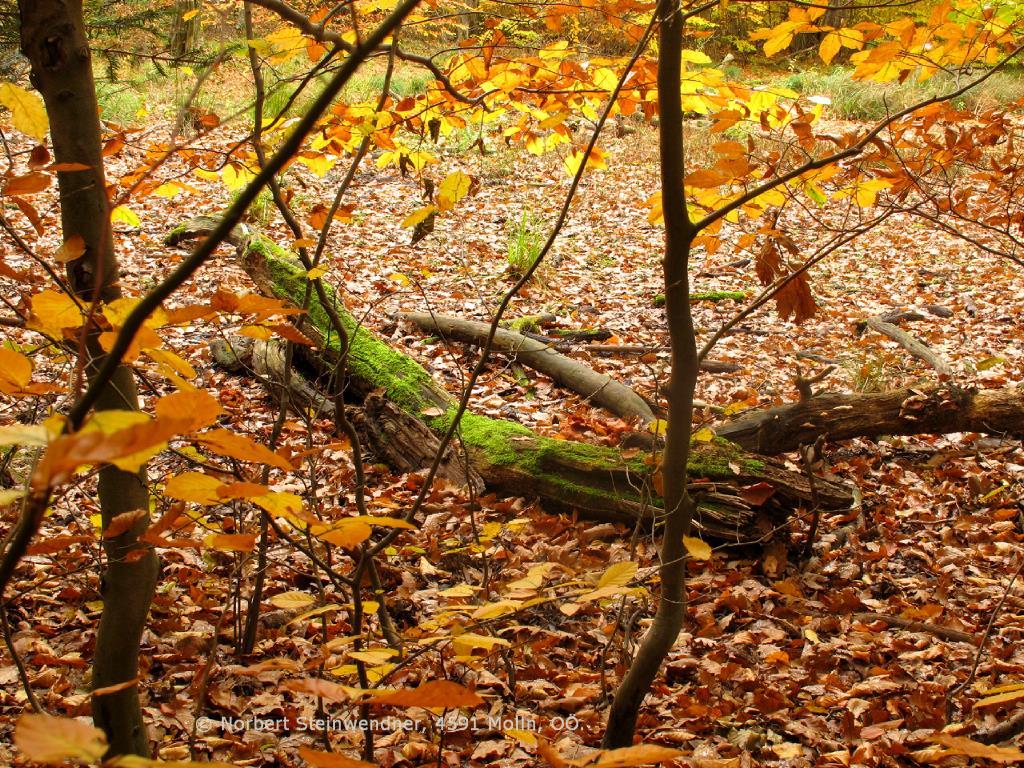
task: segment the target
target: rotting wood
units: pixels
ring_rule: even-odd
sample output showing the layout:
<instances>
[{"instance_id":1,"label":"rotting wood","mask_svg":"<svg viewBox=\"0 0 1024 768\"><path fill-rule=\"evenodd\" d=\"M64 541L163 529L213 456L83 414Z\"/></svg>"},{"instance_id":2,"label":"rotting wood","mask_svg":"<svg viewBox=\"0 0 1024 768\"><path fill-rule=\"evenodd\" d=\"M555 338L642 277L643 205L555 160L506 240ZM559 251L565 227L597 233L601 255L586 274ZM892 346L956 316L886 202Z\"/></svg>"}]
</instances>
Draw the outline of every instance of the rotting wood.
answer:
<instances>
[{"instance_id":1,"label":"rotting wood","mask_svg":"<svg viewBox=\"0 0 1024 768\"><path fill-rule=\"evenodd\" d=\"M993 434L1024 435L1024 388L1012 387L984 390L971 390L948 385L934 385L930 387L903 389L883 393L851 394L823 393L805 401L763 410L750 411L714 427L717 434L750 451L771 455L795 450L801 445L814 443L822 434L830 441L885 435L941 434L970 431Z\"/></svg>"},{"instance_id":2,"label":"rotting wood","mask_svg":"<svg viewBox=\"0 0 1024 768\"><path fill-rule=\"evenodd\" d=\"M537 497L549 510L572 510L591 520L631 523L639 518L654 519L660 512L651 477L654 469L650 454L541 437L515 422L466 413L461 421L459 437L472 466L490 490L507 495ZM811 498L806 478L770 459L751 456L733 444L718 439L694 445L688 470L692 478L706 481L695 494L698 501L695 528L702 536L736 542L757 539L759 517L783 518ZM413 416L435 432L448 426L456 403L418 363L383 342L353 318L330 286L325 284L326 294L347 327L350 339L346 396L362 402L373 392L406 416ZM242 265L261 293L300 305L306 294L305 269L286 251L265 238L239 230L232 238L240 254ZM312 366L328 376L337 365L338 347L324 309L314 297L306 314L295 319L300 329L315 344L315 353L306 355ZM816 485L824 509L846 509L854 502L852 487L822 477ZM178 242L200 235L215 222L208 217L199 217L173 230L167 242ZM741 487L767 482L774 490L763 506L753 508L739 497Z\"/></svg>"}]
</instances>

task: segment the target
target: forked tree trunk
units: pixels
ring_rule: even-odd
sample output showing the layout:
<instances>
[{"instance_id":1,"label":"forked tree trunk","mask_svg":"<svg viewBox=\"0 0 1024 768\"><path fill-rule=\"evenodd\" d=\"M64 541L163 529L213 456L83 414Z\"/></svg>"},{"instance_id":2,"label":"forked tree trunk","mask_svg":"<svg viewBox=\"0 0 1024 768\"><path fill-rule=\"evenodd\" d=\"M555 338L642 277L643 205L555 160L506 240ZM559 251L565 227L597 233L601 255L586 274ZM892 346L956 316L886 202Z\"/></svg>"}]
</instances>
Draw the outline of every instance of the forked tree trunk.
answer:
<instances>
[{"instance_id":1,"label":"forked tree trunk","mask_svg":"<svg viewBox=\"0 0 1024 768\"><path fill-rule=\"evenodd\" d=\"M19 3L22 49L32 64L32 82L42 95L48 112L55 159L58 164L81 164L88 169L58 173L63 238L82 237L85 254L66 266L70 285L86 307L95 302L106 302L121 296L106 194L97 103L88 44L84 33L81 0L23 0ZM99 497L104 531L117 515L140 510L145 513L125 534L103 540L108 561L102 584L104 605L96 642L93 676L94 690L129 685L93 696L93 720L108 735L109 755L130 754L149 756L150 748L140 706L137 684L131 684L138 676L139 645L157 580L158 560L151 547L140 548L138 538L148 525L149 502L144 468L135 474L107 465L99 471ZM138 400L132 370L122 366L99 396L98 410L138 410ZM92 376L104 358L95 332L91 332L85 343L86 360L81 361L87 376Z\"/></svg>"},{"instance_id":2,"label":"forked tree trunk","mask_svg":"<svg viewBox=\"0 0 1024 768\"><path fill-rule=\"evenodd\" d=\"M516 422L466 413L461 424L460 438L474 472L490 489L510 495L539 497L550 509L575 510L591 519L627 522L662 514L662 502L653 487L650 454L541 437ZM447 426L456 406L451 396L437 385L425 369L372 334L348 312L331 287L325 284L326 295L349 331L348 396L363 403L370 397L364 425L368 442L382 459L418 453L423 446L411 444L421 433L400 423L412 417L439 433ZM689 462L690 476L701 484L694 524L705 535L732 541L757 538L756 523L762 512L783 515L813 496L807 478L769 459L750 456L734 445L719 440L695 445ZM263 237L237 232L233 240L240 250L242 264L261 293L302 305L306 292L305 269L288 253ZM326 376L335 370L338 348L326 313L314 294L308 314L299 321L300 328L316 345L316 353L307 356L310 364ZM823 505L829 508L845 508L853 502L851 488L820 478L815 487ZM170 245L205 233L216 221L202 216L174 230L168 238ZM763 508L753 508L738 495L742 487L764 482L776 490ZM388 404L386 408L369 396L376 395ZM392 464L404 470L410 469L391 459Z\"/></svg>"}]
</instances>

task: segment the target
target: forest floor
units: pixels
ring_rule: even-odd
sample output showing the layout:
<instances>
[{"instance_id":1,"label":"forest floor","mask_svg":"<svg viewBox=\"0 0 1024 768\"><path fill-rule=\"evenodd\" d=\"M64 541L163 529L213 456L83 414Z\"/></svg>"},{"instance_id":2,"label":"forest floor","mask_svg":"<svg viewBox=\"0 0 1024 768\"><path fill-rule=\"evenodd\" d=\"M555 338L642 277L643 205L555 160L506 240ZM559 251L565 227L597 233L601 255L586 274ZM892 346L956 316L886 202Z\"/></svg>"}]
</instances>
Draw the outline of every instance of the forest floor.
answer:
<instances>
[{"instance_id":1,"label":"forest floor","mask_svg":"<svg viewBox=\"0 0 1024 768\"><path fill-rule=\"evenodd\" d=\"M825 447L825 470L858 485L860 512L823 519L818 556L805 568L797 561L808 514L764 547L718 548L710 560L690 563L686 627L638 721L643 741L685 749L694 766L974 763L935 743L934 732L952 722L967 737L1008 718L1024 699L1024 585L1010 585L1024 539L1024 452L1020 442L976 434L852 441ZM568 757L580 757L600 743L606 702L649 616L656 549L648 534L548 514L529 499L470 498L454 487L432 492L422 529L399 539L382 567L387 602L412 654L396 666L373 625L370 646L355 656L346 637L351 611L304 556L279 543L271 550L267 610L254 656L236 656L239 556L182 549L164 551L164 577L144 644L146 713L164 760L196 755L247 765L300 765L295 748L324 745L298 721L316 715L320 693L331 717L355 717L342 692L313 678L356 686L352 661L360 658L394 687L443 676L475 685L488 703L471 726L439 734L421 711L415 728L378 734L375 760L382 766L533 764L538 734ZM837 362L823 386L832 390L877 391L935 381L934 373L883 336L854 330L858 319L917 306L924 318L904 326L947 358L958 383L992 387L1024 382L1024 272L909 218L896 217L813 268L809 278L820 311L802 326L781 321L770 307L745 320L709 357L738 364L735 374L701 374L697 398L733 410L796 401L795 380L802 352ZM334 228L326 278L340 289L352 310L456 393L476 354L395 323L392 314L415 308L486 321L513 280L508 271L509 234L525 220L552 224L569 182L561 163L499 148L486 158L471 154L450 165L478 177L482 185L415 246L400 222L422 202L418 182L365 165L351 191L354 221ZM660 278L661 227L647 224L645 199L657 189L654 136L643 129L609 144L609 172L587 174L548 265L512 304L511 317L551 312L560 328L611 330L610 343L662 347L666 341ZM56 715L88 714L88 668L99 609L99 546L88 516L96 512L86 481L57 502L41 542L23 568L8 612L13 638L41 704ZM471 408L569 439L615 445L630 427L535 374L497 358L475 392ZM125 287L137 293L159 281L184 253L161 245L167 230L197 212L223 208L231 196L218 184L192 180L197 193L169 201L155 196L131 204L141 224L116 227ZM164 338L200 372L197 381L219 397L231 426L261 440L268 434L277 406L256 382L212 367L206 343L229 328L211 321L168 330ZM346 507L352 478L349 454L321 421L315 431L289 419L285 441L315 457L315 472L276 479L275 489L313 494L322 504ZM657 401L668 372L667 350L640 356L574 355ZM760 291L752 266L728 266L739 258L724 247L720 255L695 257L692 291ZM171 304L203 303L216 289L253 290L226 247ZM419 482L370 466L371 509L399 515ZM304 172L293 186L299 213L329 199L344 167L320 180ZM10 723L26 704L16 670L6 655L0 670L0 710ZM805 208L779 223L802 248L819 240L823 211ZM695 322L704 340L740 305L696 301ZM137 134L110 162L112 179L136 166L149 139ZM150 466L154 485L197 458L185 450L160 455ZM587 596L602 575L628 572L635 587L601 600ZM42 250L56 245L56 207L51 200L45 238L12 216L16 229ZM199 522L229 531L253 521L237 507ZM480 605L545 598L508 615L480 613ZM277 217L253 224L285 246L292 240ZM334 728L333 747L359 749L359 733ZM946 693L967 679L978 657L977 673L947 707ZM44 545L55 536L70 536L56 552ZM950 310L944 318L923 309L931 304ZM632 559L638 570L607 570ZM18 760L1 745L0 761Z\"/></svg>"}]
</instances>

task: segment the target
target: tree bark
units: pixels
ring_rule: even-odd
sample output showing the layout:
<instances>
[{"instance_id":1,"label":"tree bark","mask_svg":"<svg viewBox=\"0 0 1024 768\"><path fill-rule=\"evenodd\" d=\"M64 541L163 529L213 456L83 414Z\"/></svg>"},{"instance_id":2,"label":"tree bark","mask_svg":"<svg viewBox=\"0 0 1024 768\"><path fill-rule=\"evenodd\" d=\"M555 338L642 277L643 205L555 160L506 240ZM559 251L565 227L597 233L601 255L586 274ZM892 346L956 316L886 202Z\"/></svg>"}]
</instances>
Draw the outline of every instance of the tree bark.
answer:
<instances>
[{"instance_id":1,"label":"tree bark","mask_svg":"<svg viewBox=\"0 0 1024 768\"><path fill-rule=\"evenodd\" d=\"M653 472L649 454L540 437L518 423L466 413L459 436L473 470L491 490L514 496L537 496L552 510L573 510L590 519L634 524L638 517L663 519L662 502L650 485ZM724 440L694 445L688 471L701 491L696 501L696 527L706 536L735 542L759 538L756 521L763 512L779 517L812 498L806 477L766 458L750 456ZM357 322L326 282L325 294L350 334L347 398L366 403L372 394L390 403L386 418L396 421L414 418L439 433L447 427L456 403L418 363L390 347ZM267 240L239 228L231 239L240 250L242 264L261 293L300 305L306 295L305 269L282 249ZM327 377L336 369L338 348L326 312L314 295L307 314L298 320L300 330L316 344L316 354L307 353L307 363ZM815 483L824 508L848 508L854 499L850 488L820 477ZM739 497L740 487L765 482L776 490L763 508L753 508ZM204 233L216 222L201 216L175 229L166 240L170 245ZM392 437L391 453L413 452L417 438ZM416 435L403 427L377 430L381 435Z\"/></svg>"},{"instance_id":2,"label":"tree bark","mask_svg":"<svg viewBox=\"0 0 1024 768\"><path fill-rule=\"evenodd\" d=\"M61 164L82 164L87 170L58 172L63 238L81 237L86 247L83 256L66 265L70 285L85 305L108 302L121 296L111 227L103 164L99 119L89 49L84 30L81 0L23 0L19 3L22 49L32 65L32 82L43 96L49 118L55 161ZM120 514L141 510L146 512L127 533L103 540L108 560L102 583L104 606L97 635L93 675L95 690L132 682L138 677L139 645L157 580L158 560L152 548L141 546L138 539L149 525L149 502L144 469L132 474L108 465L99 471L98 490L104 531ZM106 734L110 748L107 756L125 754L150 755L150 748L141 710L137 683L111 693L102 693L93 697L93 718ZM138 410L138 398L131 369L122 365L96 401L99 410ZM85 338L83 363L87 377L93 376L105 358L94 329Z\"/></svg>"},{"instance_id":3,"label":"tree bark","mask_svg":"<svg viewBox=\"0 0 1024 768\"><path fill-rule=\"evenodd\" d=\"M689 534L697 506L689 488L693 404L699 364L689 293L689 261L692 243L697 231L690 218L684 190L685 150L681 96L681 66L684 20L678 0L659 0L655 12L660 21L657 75L658 95L660 177L665 226L664 264L665 306L671 352L671 377L668 385L669 421L661 467L664 491L664 528L661 542L659 576L661 581L656 614L614 695L602 744L605 749L625 748L632 744L640 708L664 660L675 643L682 628L686 603L686 551L683 538Z\"/></svg>"},{"instance_id":4,"label":"tree bark","mask_svg":"<svg viewBox=\"0 0 1024 768\"><path fill-rule=\"evenodd\" d=\"M976 391L948 385L934 386L868 394L821 394L802 402L743 414L714 428L718 435L750 451L765 454L775 454L795 450L801 445L812 445L822 434L832 441L883 435L943 434L955 432L978 432L1024 436L1024 388L1014 387Z\"/></svg>"},{"instance_id":5,"label":"tree bark","mask_svg":"<svg viewBox=\"0 0 1024 768\"><path fill-rule=\"evenodd\" d=\"M492 349L515 358L524 365L547 375L558 384L579 394L618 416L628 419L639 419L644 426L655 420L655 416L647 402L631 388L593 369L554 350L550 344L530 338L510 330L499 328L494 337ZM427 312L401 313L400 318L414 324L420 328L448 339L471 344L480 344L487 339L490 324Z\"/></svg>"}]
</instances>

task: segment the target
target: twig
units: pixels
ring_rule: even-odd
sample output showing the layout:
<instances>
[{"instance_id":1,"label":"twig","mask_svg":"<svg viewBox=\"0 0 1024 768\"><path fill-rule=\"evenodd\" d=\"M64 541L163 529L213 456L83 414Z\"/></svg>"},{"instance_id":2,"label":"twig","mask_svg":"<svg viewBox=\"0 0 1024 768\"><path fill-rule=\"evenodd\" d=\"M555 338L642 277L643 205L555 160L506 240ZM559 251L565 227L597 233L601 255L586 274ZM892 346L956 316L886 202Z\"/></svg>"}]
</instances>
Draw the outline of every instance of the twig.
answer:
<instances>
[{"instance_id":1,"label":"twig","mask_svg":"<svg viewBox=\"0 0 1024 768\"><path fill-rule=\"evenodd\" d=\"M975 679L982 655L986 647L996 620L1016 580L1024 569L1024 556L1008 583L999 602L993 611L980 642L970 673L965 680L947 693L946 704L946 715L947 723L951 718L954 698L962 692Z\"/></svg>"},{"instance_id":2,"label":"twig","mask_svg":"<svg viewBox=\"0 0 1024 768\"><path fill-rule=\"evenodd\" d=\"M13 642L8 619L6 605L0 604L0 627L6 646L19 675L29 704L37 714L46 714L35 695L30 682L26 668Z\"/></svg>"}]
</instances>

